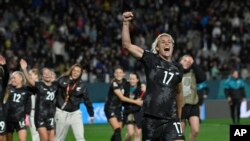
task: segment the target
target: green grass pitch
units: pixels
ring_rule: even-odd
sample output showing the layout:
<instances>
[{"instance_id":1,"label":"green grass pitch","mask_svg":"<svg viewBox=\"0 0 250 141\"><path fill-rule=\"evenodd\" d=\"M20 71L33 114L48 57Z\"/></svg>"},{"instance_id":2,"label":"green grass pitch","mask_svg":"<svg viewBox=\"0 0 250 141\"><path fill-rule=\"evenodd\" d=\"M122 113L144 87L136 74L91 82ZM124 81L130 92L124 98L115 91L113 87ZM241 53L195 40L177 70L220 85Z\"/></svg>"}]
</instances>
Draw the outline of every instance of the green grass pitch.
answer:
<instances>
[{"instance_id":1,"label":"green grass pitch","mask_svg":"<svg viewBox=\"0 0 250 141\"><path fill-rule=\"evenodd\" d=\"M202 121L199 135L197 140L200 141L229 141L229 128L231 121L230 119L207 119L204 121ZM84 125L85 133L85 137L87 141L109 141L113 131L112 131L111 127L107 124L91 124L93 125L86 124L88 125ZM71 130L69 130L67 137L65 141L75 141L74 136ZM250 125L250 119L242 119L241 122L242 125ZM125 129L124 127L122 132L123 138L124 141L125 133ZM27 141L31 141L31 138L29 133ZM14 141L17 141L16 134L14 136ZM186 133L189 132L189 126L186 130ZM186 134L186 139L188 138L188 134Z\"/></svg>"}]
</instances>

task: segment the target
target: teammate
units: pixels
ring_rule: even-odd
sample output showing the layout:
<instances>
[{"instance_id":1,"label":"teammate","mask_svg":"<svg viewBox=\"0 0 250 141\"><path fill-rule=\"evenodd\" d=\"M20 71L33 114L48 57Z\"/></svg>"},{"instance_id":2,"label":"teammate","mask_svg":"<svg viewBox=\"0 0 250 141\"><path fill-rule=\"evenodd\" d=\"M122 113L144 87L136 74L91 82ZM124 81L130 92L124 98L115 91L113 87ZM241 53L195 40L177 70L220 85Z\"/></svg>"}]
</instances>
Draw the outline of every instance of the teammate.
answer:
<instances>
[{"instance_id":1,"label":"teammate","mask_svg":"<svg viewBox=\"0 0 250 141\"><path fill-rule=\"evenodd\" d=\"M243 80L239 78L239 73L237 70L233 70L231 73L231 76L225 81L224 88L224 92L228 101L230 108L231 117L233 124L239 124L240 122L240 109L241 103L245 98L246 97L245 90L245 85Z\"/></svg>"},{"instance_id":2,"label":"teammate","mask_svg":"<svg viewBox=\"0 0 250 141\"><path fill-rule=\"evenodd\" d=\"M13 135L14 131L16 131L18 135L18 140L21 141L26 141L27 135L25 119L25 115L29 113L30 113L30 111L26 111L27 105L31 106L28 103L31 94L29 92L26 86L26 80L24 74L20 71L16 71L11 74L10 84L8 87L8 91L7 108L8 113L7 116L7 124L6 133L7 131L6 141L12 141L13 139Z\"/></svg>"},{"instance_id":3,"label":"teammate","mask_svg":"<svg viewBox=\"0 0 250 141\"><path fill-rule=\"evenodd\" d=\"M126 89L126 84L127 82L123 75L125 75L123 69L120 67L116 67L114 70L114 78L111 83L108 94L105 104L104 109L104 111L109 123L114 131L114 132L111 138L111 141L121 141L122 137L121 137L122 117L122 102L126 102L135 104L140 106L142 103L141 99L139 98L135 100L124 96L127 92L128 94L128 89Z\"/></svg>"},{"instance_id":4,"label":"teammate","mask_svg":"<svg viewBox=\"0 0 250 141\"><path fill-rule=\"evenodd\" d=\"M27 69L27 63L25 60L21 59L20 64L26 78L31 86L35 87L36 96L35 117L35 125L39 135L41 141L54 141L55 133L55 123L54 119L56 107L55 104L55 94L57 90L58 87L56 81L52 82L52 74L51 70L47 68L43 68L42 71L42 80L40 81L36 81L29 76Z\"/></svg>"},{"instance_id":5,"label":"teammate","mask_svg":"<svg viewBox=\"0 0 250 141\"><path fill-rule=\"evenodd\" d=\"M0 57L0 141L4 141L4 137L6 130L6 116L7 114L5 108L4 101L5 91L8 83L9 77L9 73L6 65L6 61L4 57L1 54Z\"/></svg>"},{"instance_id":6,"label":"teammate","mask_svg":"<svg viewBox=\"0 0 250 141\"><path fill-rule=\"evenodd\" d=\"M75 138L76 141L85 141L84 132L84 130L82 118L82 113L80 109L80 103L84 102L85 105L90 116L90 123L94 123L94 110L92 104L92 103L89 98L87 90L86 85L81 79L82 72L82 68L79 64L75 64L70 68L68 72L67 72L57 80L59 86L58 87L56 103L56 108L57 106L55 119L56 121L56 141L64 141L68 131L69 127L71 127L73 131Z\"/></svg>"},{"instance_id":7,"label":"teammate","mask_svg":"<svg viewBox=\"0 0 250 141\"><path fill-rule=\"evenodd\" d=\"M133 137L135 141L140 141L141 135L141 126L142 116L141 107L133 104L127 103L125 103L124 106L124 112L123 110L124 116L124 124L128 125L127 126L126 141L132 141ZM136 72L133 72L129 74L129 81L127 85L128 85L129 93L125 93L127 94L125 96L130 98L132 99L143 98L144 92L145 92L145 88L143 88L144 84L143 86L140 81L139 76Z\"/></svg>"},{"instance_id":8,"label":"teammate","mask_svg":"<svg viewBox=\"0 0 250 141\"><path fill-rule=\"evenodd\" d=\"M124 12L123 15L122 38L122 46L131 54L142 62L144 66L146 75L147 88L143 102L143 116L144 114L142 125L142 140L145 141L149 140L152 141L177 141L184 140L184 134L182 133L180 120L181 116L182 98L182 90L181 86L182 74L182 69L180 65L172 60L172 55L174 47L174 40L170 34L163 33L158 36L155 40L152 45L152 51L144 50L140 47L131 43L129 28L130 22L134 16L132 12Z\"/></svg>"},{"instance_id":9,"label":"teammate","mask_svg":"<svg viewBox=\"0 0 250 141\"><path fill-rule=\"evenodd\" d=\"M183 105L184 105L182 109L182 122L183 130L185 130L186 124L186 120L187 120L190 126L191 130L189 137L189 141L195 141L199 131L200 121L200 115L198 102L197 85L197 84L205 81L206 79L205 73L195 64L193 58L189 55L185 55L181 57L180 62L183 67L184 71L182 80L183 94Z\"/></svg>"},{"instance_id":10,"label":"teammate","mask_svg":"<svg viewBox=\"0 0 250 141\"><path fill-rule=\"evenodd\" d=\"M35 108L36 94L35 90L31 87L29 87L30 92L32 93L31 98L31 111L29 117L29 119L28 119L30 123L30 125L29 125L32 141L40 141L39 134L36 129L35 124L35 120L34 122L35 118L34 119L35 115ZM30 77L35 81L39 81L39 74L38 69L34 68L30 70L29 69L29 73L28 71Z\"/></svg>"}]
</instances>

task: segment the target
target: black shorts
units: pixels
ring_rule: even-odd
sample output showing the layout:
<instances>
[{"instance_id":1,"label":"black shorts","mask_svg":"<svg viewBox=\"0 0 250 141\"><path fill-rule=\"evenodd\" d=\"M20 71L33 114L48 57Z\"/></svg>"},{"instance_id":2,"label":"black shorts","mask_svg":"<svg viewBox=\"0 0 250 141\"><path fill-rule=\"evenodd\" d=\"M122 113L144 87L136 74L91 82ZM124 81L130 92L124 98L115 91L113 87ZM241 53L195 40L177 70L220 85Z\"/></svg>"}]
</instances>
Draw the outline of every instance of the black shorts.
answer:
<instances>
[{"instance_id":1,"label":"black shorts","mask_svg":"<svg viewBox=\"0 0 250 141\"><path fill-rule=\"evenodd\" d=\"M138 112L126 114L124 114L124 123L127 124L134 124L139 128L141 128L142 124L142 117L143 119L142 112L140 111Z\"/></svg>"},{"instance_id":2,"label":"black shorts","mask_svg":"<svg viewBox=\"0 0 250 141\"><path fill-rule=\"evenodd\" d=\"M183 108L182 109L182 119L188 119L192 116L198 116L199 118L199 111L200 113L199 109L199 105L195 105L185 104Z\"/></svg>"},{"instance_id":3,"label":"black shorts","mask_svg":"<svg viewBox=\"0 0 250 141\"><path fill-rule=\"evenodd\" d=\"M121 112L120 108L113 110L105 108L104 111L107 119L109 119L113 117L116 117L118 121L122 121L123 120L122 111Z\"/></svg>"},{"instance_id":4,"label":"black shorts","mask_svg":"<svg viewBox=\"0 0 250 141\"><path fill-rule=\"evenodd\" d=\"M4 117L0 117L0 135L4 135L6 132L6 122Z\"/></svg>"},{"instance_id":5,"label":"black shorts","mask_svg":"<svg viewBox=\"0 0 250 141\"><path fill-rule=\"evenodd\" d=\"M22 129L26 129L25 119L23 118L19 119L21 120L15 121L7 121L6 132L9 133L13 133L15 130L17 132Z\"/></svg>"},{"instance_id":6,"label":"black shorts","mask_svg":"<svg viewBox=\"0 0 250 141\"><path fill-rule=\"evenodd\" d=\"M182 130L180 119L176 119L168 120L150 116L149 115L145 115L142 121L142 141L166 141L181 140L185 140L185 138L184 134Z\"/></svg>"},{"instance_id":7,"label":"black shorts","mask_svg":"<svg viewBox=\"0 0 250 141\"><path fill-rule=\"evenodd\" d=\"M36 129L43 127L47 128L47 130L51 130L55 128L55 122L54 117L44 118L36 118L35 116L35 123Z\"/></svg>"}]
</instances>

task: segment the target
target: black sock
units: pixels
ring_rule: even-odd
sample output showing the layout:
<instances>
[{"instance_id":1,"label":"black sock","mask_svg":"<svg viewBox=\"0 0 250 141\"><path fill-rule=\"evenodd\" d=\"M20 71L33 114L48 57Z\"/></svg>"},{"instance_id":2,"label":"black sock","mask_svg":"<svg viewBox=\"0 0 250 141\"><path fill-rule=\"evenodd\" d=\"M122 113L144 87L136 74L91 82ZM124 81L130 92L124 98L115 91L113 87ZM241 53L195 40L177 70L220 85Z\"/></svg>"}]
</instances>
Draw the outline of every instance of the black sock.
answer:
<instances>
[{"instance_id":1,"label":"black sock","mask_svg":"<svg viewBox=\"0 0 250 141\"><path fill-rule=\"evenodd\" d=\"M122 129L119 128L115 129L114 133L111 138L111 141L121 141L121 130Z\"/></svg>"}]
</instances>

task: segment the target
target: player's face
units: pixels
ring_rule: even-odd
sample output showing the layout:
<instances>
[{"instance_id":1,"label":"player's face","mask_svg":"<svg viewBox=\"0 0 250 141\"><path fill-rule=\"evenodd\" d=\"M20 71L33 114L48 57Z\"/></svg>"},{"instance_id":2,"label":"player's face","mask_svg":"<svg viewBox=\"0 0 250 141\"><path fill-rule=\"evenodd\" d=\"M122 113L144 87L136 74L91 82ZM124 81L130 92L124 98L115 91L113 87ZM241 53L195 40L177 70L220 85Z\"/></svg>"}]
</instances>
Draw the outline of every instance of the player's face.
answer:
<instances>
[{"instance_id":1,"label":"player's face","mask_svg":"<svg viewBox=\"0 0 250 141\"><path fill-rule=\"evenodd\" d=\"M124 78L124 74L125 75L123 70L121 69L116 69L114 73L115 78L118 80L122 80Z\"/></svg>"},{"instance_id":2,"label":"player's face","mask_svg":"<svg viewBox=\"0 0 250 141\"><path fill-rule=\"evenodd\" d=\"M10 81L12 86L17 87L21 87L22 86L22 82L23 80L22 76L17 73L13 73L11 77L11 80Z\"/></svg>"},{"instance_id":3,"label":"player's face","mask_svg":"<svg viewBox=\"0 0 250 141\"><path fill-rule=\"evenodd\" d=\"M52 78L52 75L50 74L52 74L50 70L46 68L44 68L42 73L42 77L45 82L50 82Z\"/></svg>"},{"instance_id":4,"label":"player's face","mask_svg":"<svg viewBox=\"0 0 250 141\"><path fill-rule=\"evenodd\" d=\"M55 72L51 71L52 78L51 81L55 81L56 80L56 76Z\"/></svg>"},{"instance_id":5,"label":"player's face","mask_svg":"<svg viewBox=\"0 0 250 141\"><path fill-rule=\"evenodd\" d=\"M173 51L173 47L174 47L172 42L172 38L169 36L161 36L158 41L156 49L158 51L159 55L163 57L163 58L167 58L172 56Z\"/></svg>"},{"instance_id":6,"label":"player's face","mask_svg":"<svg viewBox=\"0 0 250 141\"><path fill-rule=\"evenodd\" d=\"M37 81L38 81L38 75L35 73L31 71L30 70L29 74L32 80Z\"/></svg>"},{"instance_id":7,"label":"player's face","mask_svg":"<svg viewBox=\"0 0 250 141\"><path fill-rule=\"evenodd\" d=\"M74 67L73 68L71 74L71 78L74 79L78 79L80 76L82 72L82 69L80 67L76 66Z\"/></svg>"},{"instance_id":8,"label":"player's face","mask_svg":"<svg viewBox=\"0 0 250 141\"><path fill-rule=\"evenodd\" d=\"M182 65L184 69L189 69L193 63L193 58L190 56L185 56L185 58L184 56L180 62Z\"/></svg>"},{"instance_id":9,"label":"player's face","mask_svg":"<svg viewBox=\"0 0 250 141\"><path fill-rule=\"evenodd\" d=\"M138 79L136 75L134 74L130 74L129 77L129 82L131 86L136 86L139 80Z\"/></svg>"}]
</instances>

